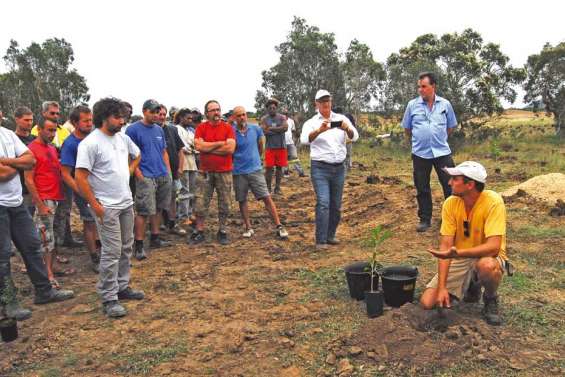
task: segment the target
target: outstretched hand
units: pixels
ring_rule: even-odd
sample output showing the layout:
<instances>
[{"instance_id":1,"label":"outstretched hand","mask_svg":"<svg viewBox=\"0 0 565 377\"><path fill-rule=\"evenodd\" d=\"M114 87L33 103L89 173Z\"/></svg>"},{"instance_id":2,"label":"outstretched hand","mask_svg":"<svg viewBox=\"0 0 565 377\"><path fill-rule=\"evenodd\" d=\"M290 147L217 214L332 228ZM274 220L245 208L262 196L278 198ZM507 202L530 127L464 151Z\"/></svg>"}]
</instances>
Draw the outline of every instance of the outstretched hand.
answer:
<instances>
[{"instance_id":1,"label":"outstretched hand","mask_svg":"<svg viewBox=\"0 0 565 377\"><path fill-rule=\"evenodd\" d=\"M456 247L452 245L452 247L445 251L441 251L430 248L427 251L433 255L435 257L441 259L448 259L455 258L458 256Z\"/></svg>"}]
</instances>

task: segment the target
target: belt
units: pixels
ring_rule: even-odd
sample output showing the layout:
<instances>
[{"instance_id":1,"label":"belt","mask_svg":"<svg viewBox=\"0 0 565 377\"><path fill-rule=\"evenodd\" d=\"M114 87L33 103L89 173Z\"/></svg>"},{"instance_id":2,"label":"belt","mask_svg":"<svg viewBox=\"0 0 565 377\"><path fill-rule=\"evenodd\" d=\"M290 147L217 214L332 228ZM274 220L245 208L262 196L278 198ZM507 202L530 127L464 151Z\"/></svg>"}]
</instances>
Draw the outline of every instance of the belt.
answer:
<instances>
[{"instance_id":1,"label":"belt","mask_svg":"<svg viewBox=\"0 0 565 377\"><path fill-rule=\"evenodd\" d=\"M316 160L312 160L312 162L315 162L324 164L330 166L338 166L343 165L345 160L337 163L331 163L323 161Z\"/></svg>"}]
</instances>

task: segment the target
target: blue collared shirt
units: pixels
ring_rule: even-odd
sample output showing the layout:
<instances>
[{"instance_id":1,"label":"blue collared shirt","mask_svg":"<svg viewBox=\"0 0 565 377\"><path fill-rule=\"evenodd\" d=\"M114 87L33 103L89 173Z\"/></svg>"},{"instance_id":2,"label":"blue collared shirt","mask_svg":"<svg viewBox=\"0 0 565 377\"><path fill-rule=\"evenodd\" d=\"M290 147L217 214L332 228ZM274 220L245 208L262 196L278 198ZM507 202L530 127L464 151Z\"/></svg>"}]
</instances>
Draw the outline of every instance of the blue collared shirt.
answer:
<instances>
[{"instance_id":1,"label":"blue collared shirt","mask_svg":"<svg viewBox=\"0 0 565 377\"><path fill-rule=\"evenodd\" d=\"M447 141L448 136L447 129L457 127L457 121L452 107L449 101L437 95L431 110L421 96L410 101L407 106L402 122L402 128L412 130L412 153L420 158L431 159L451 154L451 151Z\"/></svg>"}]
</instances>

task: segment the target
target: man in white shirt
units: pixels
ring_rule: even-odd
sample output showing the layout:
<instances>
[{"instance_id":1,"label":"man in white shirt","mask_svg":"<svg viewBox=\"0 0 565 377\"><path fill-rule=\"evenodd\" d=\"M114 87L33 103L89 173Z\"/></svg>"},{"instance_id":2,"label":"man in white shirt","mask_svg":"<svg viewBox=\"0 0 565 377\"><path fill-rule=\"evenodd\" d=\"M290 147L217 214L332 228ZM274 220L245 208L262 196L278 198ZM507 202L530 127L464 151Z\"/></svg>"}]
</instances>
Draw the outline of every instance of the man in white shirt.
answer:
<instances>
[{"instance_id":1,"label":"man in white shirt","mask_svg":"<svg viewBox=\"0 0 565 377\"><path fill-rule=\"evenodd\" d=\"M299 160L297 148L294 143L294 133L296 132L296 128L295 123L288 110L285 108L282 113L287 117L288 130L285 133L285 139L287 151L288 161L289 166L283 168L284 176L289 178L290 174L290 164L293 164L294 169L298 173L300 177L305 177L304 171Z\"/></svg>"},{"instance_id":2,"label":"man in white shirt","mask_svg":"<svg viewBox=\"0 0 565 377\"><path fill-rule=\"evenodd\" d=\"M359 137L358 132L348 119L343 115L332 112L332 96L327 90L318 90L315 97L315 102L318 113L311 118L303 125L300 142L305 145L310 145L311 169L311 179L317 197L316 210L316 249L326 249L328 245L335 245L339 243L335 236L340 219L342 195L345 177L346 142L348 138L355 142Z\"/></svg>"},{"instance_id":3,"label":"man in white shirt","mask_svg":"<svg viewBox=\"0 0 565 377\"><path fill-rule=\"evenodd\" d=\"M128 136L120 131L124 123L124 116L128 110L122 102L114 98L105 98L98 101L93 107L93 118L96 129L83 140L78 147L75 177L81 196L86 199L94 216L102 245L99 268L100 272L97 290L102 300L104 313L111 318L122 317L128 313L118 300L143 300L144 292L133 290L130 286L130 259L132 254L134 218L133 199L128 180L140 162L140 150Z\"/></svg>"}]
</instances>

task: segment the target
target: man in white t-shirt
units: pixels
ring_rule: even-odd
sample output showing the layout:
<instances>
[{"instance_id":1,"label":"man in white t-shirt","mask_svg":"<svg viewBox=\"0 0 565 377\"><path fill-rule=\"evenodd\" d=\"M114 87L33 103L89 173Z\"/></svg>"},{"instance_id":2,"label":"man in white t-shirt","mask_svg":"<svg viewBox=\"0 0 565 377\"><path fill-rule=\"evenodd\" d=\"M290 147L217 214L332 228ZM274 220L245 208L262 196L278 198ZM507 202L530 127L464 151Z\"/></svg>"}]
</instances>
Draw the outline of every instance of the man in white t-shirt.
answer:
<instances>
[{"instance_id":1,"label":"man in white t-shirt","mask_svg":"<svg viewBox=\"0 0 565 377\"><path fill-rule=\"evenodd\" d=\"M75 177L80 192L89 204L95 218L101 241L100 271L97 291L101 297L105 314L110 318L122 317L128 313L118 300L143 300L144 292L134 290L129 286L130 274L130 258L132 253L134 217L132 196L129 184L129 178L139 163L140 159L140 150L127 135L120 131L124 123L124 116L127 110L123 102L114 98L103 98L93 106L93 119L96 129L81 142L78 148Z\"/></svg>"},{"instance_id":2,"label":"man in white t-shirt","mask_svg":"<svg viewBox=\"0 0 565 377\"><path fill-rule=\"evenodd\" d=\"M296 145L294 143L294 135L296 132L296 125L287 108L283 109L282 114L286 116L287 118L288 129L285 133L285 139L287 151L288 162L288 166L283 168L284 176L288 178L290 175L290 165L292 164L294 168L301 178L306 176L300 162Z\"/></svg>"},{"instance_id":3,"label":"man in white t-shirt","mask_svg":"<svg viewBox=\"0 0 565 377\"><path fill-rule=\"evenodd\" d=\"M330 245L335 245L340 242L335 238L341 214L342 195L345 178L346 141L350 138L354 143L359 136L357 131L348 119L343 115L332 112L332 98L328 90L318 90L315 97L315 102L318 112L310 119L304 123L300 139L301 144L310 145L311 169L311 177L317 200L315 220L316 224L316 249L325 249Z\"/></svg>"},{"instance_id":4,"label":"man in white t-shirt","mask_svg":"<svg viewBox=\"0 0 565 377\"><path fill-rule=\"evenodd\" d=\"M31 317L31 311L21 308L15 295L15 288L11 276L10 256L13 242L25 262L26 270L35 290L34 304L42 304L70 299L75 295L71 290L57 290L52 287L47 276L47 272L40 249L40 242L38 233L30 214L23 203L22 190L18 169L29 170L35 166L35 159L33 155L13 131L0 127L0 269L0 310L6 317L21 320Z\"/></svg>"}]
</instances>

